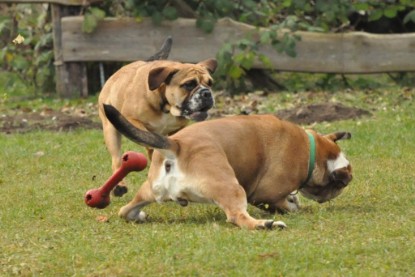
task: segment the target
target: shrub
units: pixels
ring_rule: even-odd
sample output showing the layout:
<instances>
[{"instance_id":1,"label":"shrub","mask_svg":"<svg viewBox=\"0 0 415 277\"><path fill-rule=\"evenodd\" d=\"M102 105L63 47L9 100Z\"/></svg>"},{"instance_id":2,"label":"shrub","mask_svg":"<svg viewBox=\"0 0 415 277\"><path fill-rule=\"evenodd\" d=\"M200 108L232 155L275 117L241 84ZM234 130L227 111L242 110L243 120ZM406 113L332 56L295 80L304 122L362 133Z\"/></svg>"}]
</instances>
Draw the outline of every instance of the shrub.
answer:
<instances>
[{"instance_id":1,"label":"shrub","mask_svg":"<svg viewBox=\"0 0 415 277\"><path fill-rule=\"evenodd\" d=\"M50 17L48 10L48 4L39 5L31 4L20 4L7 7L3 7L3 13L0 17L0 34L1 38L0 45L0 64L1 70L9 72L10 79L6 84L6 90L12 89L16 82L22 82L35 94L39 92L46 93L54 90L54 79L52 28ZM16 39L18 36L22 40Z\"/></svg>"},{"instance_id":2,"label":"shrub","mask_svg":"<svg viewBox=\"0 0 415 277\"><path fill-rule=\"evenodd\" d=\"M258 60L270 68L269 58L259 52L259 45L270 44L276 51L295 57L296 42L300 39L293 31L301 30L323 32L337 32L356 29L361 30L372 29L379 33L383 31L372 27L373 23L381 22L383 27L385 22L390 22L387 32L404 32L415 28L415 0L370 1L322 0L311 1L305 0L285 0L281 1L261 0L207 0L203 1L193 0L136 0L114 1L106 0L82 10L85 16L83 31L90 34L101 19L107 16L131 16L140 20L144 17L151 17L155 24L159 24L164 20L174 20L179 17L189 17L196 18L196 26L207 32L212 32L218 19L227 17L259 27L267 27L266 31L252 33L240 40L224 44L218 53L219 67L216 74L220 86L229 90L245 90L254 62ZM0 33L1 39L0 65L2 70L13 72L15 78L34 88L34 92L50 92L53 87L53 78L54 74L52 44L52 30L48 10L49 4L16 4L7 6L3 3L0 18ZM10 42L20 33L25 39L22 44L14 44ZM269 74L261 74L272 78ZM282 28L288 32L281 32Z\"/></svg>"}]
</instances>

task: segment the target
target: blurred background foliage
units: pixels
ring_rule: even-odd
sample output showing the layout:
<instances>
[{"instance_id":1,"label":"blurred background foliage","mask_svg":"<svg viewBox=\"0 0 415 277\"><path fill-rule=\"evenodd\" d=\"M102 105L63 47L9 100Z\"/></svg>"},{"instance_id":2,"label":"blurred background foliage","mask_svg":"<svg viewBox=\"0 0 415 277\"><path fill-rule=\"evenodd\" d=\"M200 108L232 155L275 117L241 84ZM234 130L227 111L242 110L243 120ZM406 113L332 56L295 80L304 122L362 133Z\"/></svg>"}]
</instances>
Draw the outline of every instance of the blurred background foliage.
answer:
<instances>
[{"instance_id":1,"label":"blurred background foliage","mask_svg":"<svg viewBox=\"0 0 415 277\"><path fill-rule=\"evenodd\" d=\"M285 74L285 85L275 77L275 72L271 69L269 59L259 52L259 45L269 44L277 51L292 57L296 56L295 45L300 38L294 32L300 30L318 32L331 32L364 31L374 33L402 33L415 31L415 0L359 1L333 0L284 0L280 1L260 0L133 0L115 1L105 0L79 10L79 14L84 15L83 32L92 33L101 19L108 17L133 17L139 22L145 17L151 17L156 26L165 20L174 20L179 17L195 18L197 27L208 33L213 31L218 19L226 17L259 27L265 27L269 30L259 35L247 34L247 37L237 41L225 43L216 56L220 65L215 75L217 88L233 92L263 89L273 91L283 89L291 90L296 87L294 83L300 79L297 74ZM0 67L1 73L0 82L4 84L4 92L21 91L22 86L33 95L54 93L54 76L52 30L49 4L0 4ZM315 85L328 90L334 84L348 86L352 83L343 76L337 76L333 74L321 74ZM90 64L88 69L94 93L100 90L97 65ZM393 81L405 84L413 79L413 75L409 73L389 74ZM270 69L262 70L251 68L256 58ZM114 63L106 67L109 75L120 67L122 63ZM19 34L25 38L22 44L11 43ZM354 85L362 84L366 87L372 86L358 77ZM289 32L276 32L283 29Z\"/></svg>"},{"instance_id":2,"label":"blurred background foliage","mask_svg":"<svg viewBox=\"0 0 415 277\"><path fill-rule=\"evenodd\" d=\"M0 21L0 68L1 72L0 83L4 85L4 91L20 91L25 90L32 94L36 94L42 92L52 92L55 88L53 77L54 76L53 55L53 43L51 19L48 4L15 4L11 5L1 4ZM13 41L19 34L25 39L20 43L13 43Z\"/></svg>"}]
</instances>

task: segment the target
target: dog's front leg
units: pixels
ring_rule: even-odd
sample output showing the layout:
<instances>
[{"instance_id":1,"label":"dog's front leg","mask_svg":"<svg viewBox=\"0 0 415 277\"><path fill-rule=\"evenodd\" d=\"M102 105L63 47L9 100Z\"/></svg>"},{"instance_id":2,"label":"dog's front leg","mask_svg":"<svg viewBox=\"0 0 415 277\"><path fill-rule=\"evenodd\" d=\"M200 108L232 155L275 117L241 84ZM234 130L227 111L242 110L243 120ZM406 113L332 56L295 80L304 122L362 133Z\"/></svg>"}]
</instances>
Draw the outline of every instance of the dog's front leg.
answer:
<instances>
[{"instance_id":1,"label":"dog's front leg","mask_svg":"<svg viewBox=\"0 0 415 277\"><path fill-rule=\"evenodd\" d=\"M301 206L300 203L299 198L297 194L289 194L288 196L277 202L273 205L270 206L273 206L273 211L277 211L280 213L295 212L299 210Z\"/></svg>"},{"instance_id":2,"label":"dog's front leg","mask_svg":"<svg viewBox=\"0 0 415 277\"><path fill-rule=\"evenodd\" d=\"M141 208L155 201L155 198L148 181L146 181L140 188L133 200L126 205L121 208L118 214L121 217L129 221L138 223L146 221L147 216L145 212L141 211Z\"/></svg>"}]
</instances>

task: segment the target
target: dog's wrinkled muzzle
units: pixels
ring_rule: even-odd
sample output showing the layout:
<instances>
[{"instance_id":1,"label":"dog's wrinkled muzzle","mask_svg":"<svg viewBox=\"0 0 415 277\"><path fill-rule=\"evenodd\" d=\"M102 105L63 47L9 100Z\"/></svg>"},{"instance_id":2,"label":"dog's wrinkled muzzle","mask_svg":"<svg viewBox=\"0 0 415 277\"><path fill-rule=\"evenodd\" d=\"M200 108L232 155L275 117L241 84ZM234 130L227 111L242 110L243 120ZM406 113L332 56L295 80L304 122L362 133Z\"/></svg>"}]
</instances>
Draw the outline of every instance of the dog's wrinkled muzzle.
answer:
<instances>
[{"instance_id":1,"label":"dog's wrinkled muzzle","mask_svg":"<svg viewBox=\"0 0 415 277\"><path fill-rule=\"evenodd\" d=\"M182 116L184 116L195 121L201 121L205 120L208 116L208 110L213 107L214 101L212 93L210 89L205 87L201 86L184 102L182 112Z\"/></svg>"}]
</instances>

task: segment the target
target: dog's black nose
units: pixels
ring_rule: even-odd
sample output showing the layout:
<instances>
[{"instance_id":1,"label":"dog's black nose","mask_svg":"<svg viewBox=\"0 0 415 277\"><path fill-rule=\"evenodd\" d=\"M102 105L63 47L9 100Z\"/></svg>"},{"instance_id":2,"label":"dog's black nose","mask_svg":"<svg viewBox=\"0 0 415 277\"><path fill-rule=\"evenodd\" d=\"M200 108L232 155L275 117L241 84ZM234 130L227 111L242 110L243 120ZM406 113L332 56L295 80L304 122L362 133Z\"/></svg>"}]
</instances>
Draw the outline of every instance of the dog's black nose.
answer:
<instances>
[{"instance_id":1,"label":"dog's black nose","mask_svg":"<svg viewBox=\"0 0 415 277\"><path fill-rule=\"evenodd\" d=\"M209 89L204 88L204 90L203 88L200 92L201 97L202 95L202 98L210 98L212 97L211 93Z\"/></svg>"}]
</instances>

